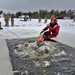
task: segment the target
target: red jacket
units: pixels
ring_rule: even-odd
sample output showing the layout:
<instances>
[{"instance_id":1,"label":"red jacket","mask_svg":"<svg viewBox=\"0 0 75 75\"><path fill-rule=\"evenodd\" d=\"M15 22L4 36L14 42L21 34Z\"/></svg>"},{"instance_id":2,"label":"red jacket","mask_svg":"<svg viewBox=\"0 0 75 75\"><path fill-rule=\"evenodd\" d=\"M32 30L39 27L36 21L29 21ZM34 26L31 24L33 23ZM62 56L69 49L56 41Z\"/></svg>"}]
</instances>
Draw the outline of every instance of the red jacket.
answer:
<instances>
[{"instance_id":1,"label":"red jacket","mask_svg":"<svg viewBox=\"0 0 75 75\"><path fill-rule=\"evenodd\" d=\"M50 33L51 32L53 33L47 36L49 38L56 37L58 35L60 27L57 22L57 19L55 19L54 23L51 23L46 26L43 30L44 31L48 29L49 29Z\"/></svg>"}]
</instances>

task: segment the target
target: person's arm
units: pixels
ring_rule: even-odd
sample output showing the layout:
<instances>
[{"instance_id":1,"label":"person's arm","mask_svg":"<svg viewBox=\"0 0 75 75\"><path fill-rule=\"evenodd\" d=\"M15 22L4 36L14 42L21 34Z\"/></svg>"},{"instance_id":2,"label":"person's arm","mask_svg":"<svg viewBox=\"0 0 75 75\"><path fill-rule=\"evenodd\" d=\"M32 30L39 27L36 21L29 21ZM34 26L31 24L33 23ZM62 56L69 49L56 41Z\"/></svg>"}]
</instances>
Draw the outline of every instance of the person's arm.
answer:
<instances>
[{"instance_id":1,"label":"person's arm","mask_svg":"<svg viewBox=\"0 0 75 75\"><path fill-rule=\"evenodd\" d=\"M36 41L32 43L25 42L23 45L26 47L35 47L36 45Z\"/></svg>"},{"instance_id":2,"label":"person's arm","mask_svg":"<svg viewBox=\"0 0 75 75\"><path fill-rule=\"evenodd\" d=\"M49 27L49 25L48 25L39 33L42 33L48 29Z\"/></svg>"},{"instance_id":3,"label":"person's arm","mask_svg":"<svg viewBox=\"0 0 75 75\"><path fill-rule=\"evenodd\" d=\"M58 23L55 23L54 26L50 26L50 31L56 30L55 29L58 25Z\"/></svg>"}]
</instances>

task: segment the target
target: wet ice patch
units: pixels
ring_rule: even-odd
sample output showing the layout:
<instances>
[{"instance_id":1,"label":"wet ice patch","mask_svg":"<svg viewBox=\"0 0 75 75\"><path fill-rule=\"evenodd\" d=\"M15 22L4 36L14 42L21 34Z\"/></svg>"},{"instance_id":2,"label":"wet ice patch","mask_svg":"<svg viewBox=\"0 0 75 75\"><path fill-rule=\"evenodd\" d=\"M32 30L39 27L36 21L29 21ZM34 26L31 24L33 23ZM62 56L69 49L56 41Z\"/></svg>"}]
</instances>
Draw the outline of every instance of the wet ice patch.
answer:
<instances>
[{"instance_id":1,"label":"wet ice patch","mask_svg":"<svg viewBox=\"0 0 75 75\"><path fill-rule=\"evenodd\" d=\"M63 50L58 53L53 55L56 56L67 55L67 53Z\"/></svg>"}]
</instances>

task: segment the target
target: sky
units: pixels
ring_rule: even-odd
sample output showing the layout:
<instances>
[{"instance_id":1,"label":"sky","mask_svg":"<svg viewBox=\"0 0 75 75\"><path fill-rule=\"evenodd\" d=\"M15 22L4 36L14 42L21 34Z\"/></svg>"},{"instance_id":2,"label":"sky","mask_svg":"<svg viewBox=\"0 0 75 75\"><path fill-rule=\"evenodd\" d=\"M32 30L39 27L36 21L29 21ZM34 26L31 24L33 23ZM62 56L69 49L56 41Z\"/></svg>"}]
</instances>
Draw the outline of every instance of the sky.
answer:
<instances>
[{"instance_id":1,"label":"sky","mask_svg":"<svg viewBox=\"0 0 75 75\"><path fill-rule=\"evenodd\" d=\"M75 0L0 0L0 10L1 10L5 12L15 12L20 11L27 12L32 11L30 12L39 11L41 9L51 11L52 9L61 11L62 10L70 10L68 9L74 10L75 8Z\"/></svg>"}]
</instances>

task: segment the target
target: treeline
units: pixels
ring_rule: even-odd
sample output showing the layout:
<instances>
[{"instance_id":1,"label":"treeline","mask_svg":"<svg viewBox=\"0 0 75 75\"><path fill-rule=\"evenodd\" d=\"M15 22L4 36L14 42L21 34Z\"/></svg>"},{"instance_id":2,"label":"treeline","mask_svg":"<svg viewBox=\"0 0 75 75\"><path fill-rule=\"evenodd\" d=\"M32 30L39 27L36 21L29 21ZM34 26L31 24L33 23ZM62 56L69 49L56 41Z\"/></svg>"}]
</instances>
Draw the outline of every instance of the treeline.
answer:
<instances>
[{"instance_id":1,"label":"treeline","mask_svg":"<svg viewBox=\"0 0 75 75\"><path fill-rule=\"evenodd\" d=\"M64 17L74 18L75 16L75 10L71 10L65 11L67 10L62 11L54 10L52 9L51 11L43 10L36 11L34 12L29 12L31 11L27 12L22 12L20 11L16 13L16 16L17 18L22 15L27 15L32 18L39 18L37 17L46 18L44 17L50 18L51 15L54 15L58 18L62 19Z\"/></svg>"},{"instance_id":2,"label":"treeline","mask_svg":"<svg viewBox=\"0 0 75 75\"><path fill-rule=\"evenodd\" d=\"M12 13L8 13L8 14L13 16L14 17L18 18L19 16L23 15L27 16L26 15L30 17L31 18L36 18L40 17L41 18L46 18L44 17L49 18L50 18L51 15L55 15L57 17L55 18L63 19L65 17L72 18L70 19L75 18L75 10L66 10L60 11L51 9L53 10L49 11L45 10L34 11L36 12L32 12L28 11L30 12L25 12L19 11L14 14ZM3 11L0 12L0 13L1 14ZM5 15L5 14L4 13L4 15Z\"/></svg>"}]
</instances>

